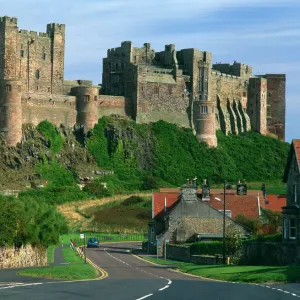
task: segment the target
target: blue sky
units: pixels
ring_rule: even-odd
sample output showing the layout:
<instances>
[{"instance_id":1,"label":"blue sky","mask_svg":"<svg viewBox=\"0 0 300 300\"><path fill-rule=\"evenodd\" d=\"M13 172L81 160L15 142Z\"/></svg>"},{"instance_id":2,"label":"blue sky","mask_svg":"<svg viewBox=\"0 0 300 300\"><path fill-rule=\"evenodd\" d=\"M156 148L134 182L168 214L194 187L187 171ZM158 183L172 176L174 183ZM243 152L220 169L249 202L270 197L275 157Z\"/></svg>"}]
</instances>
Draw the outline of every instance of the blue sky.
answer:
<instances>
[{"instance_id":1,"label":"blue sky","mask_svg":"<svg viewBox=\"0 0 300 300\"><path fill-rule=\"evenodd\" d=\"M183 0L153 0L149 1L133 0L45 0L41 1L33 0L0 0L1 15L17 16L19 28L44 32L47 24L53 22L66 24L65 79L92 79L96 84L101 83L102 65L102 58L106 56L107 48L119 47L121 41L132 40L135 46L140 47L146 42L150 42L152 47L157 51L163 50L165 44L175 44L177 49L188 48L196 48L213 52L213 62L233 62L234 60L252 65L254 74L276 73L286 73L287 77L286 109L286 141L290 142L294 138L300 138L300 70L300 0L294 0Z\"/></svg>"}]
</instances>

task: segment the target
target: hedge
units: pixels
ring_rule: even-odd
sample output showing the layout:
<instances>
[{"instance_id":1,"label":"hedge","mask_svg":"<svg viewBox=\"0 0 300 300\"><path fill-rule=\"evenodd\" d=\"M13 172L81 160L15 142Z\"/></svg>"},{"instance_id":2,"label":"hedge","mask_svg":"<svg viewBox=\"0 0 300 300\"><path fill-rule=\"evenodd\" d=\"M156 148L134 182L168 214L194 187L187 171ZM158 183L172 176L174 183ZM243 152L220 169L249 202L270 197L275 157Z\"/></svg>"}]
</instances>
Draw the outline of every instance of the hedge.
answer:
<instances>
[{"instance_id":1,"label":"hedge","mask_svg":"<svg viewBox=\"0 0 300 300\"><path fill-rule=\"evenodd\" d=\"M211 255L222 254L223 250L223 243L221 242L216 241L212 242L200 242L194 243L191 247L191 255Z\"/></svg>"}]
</instances>

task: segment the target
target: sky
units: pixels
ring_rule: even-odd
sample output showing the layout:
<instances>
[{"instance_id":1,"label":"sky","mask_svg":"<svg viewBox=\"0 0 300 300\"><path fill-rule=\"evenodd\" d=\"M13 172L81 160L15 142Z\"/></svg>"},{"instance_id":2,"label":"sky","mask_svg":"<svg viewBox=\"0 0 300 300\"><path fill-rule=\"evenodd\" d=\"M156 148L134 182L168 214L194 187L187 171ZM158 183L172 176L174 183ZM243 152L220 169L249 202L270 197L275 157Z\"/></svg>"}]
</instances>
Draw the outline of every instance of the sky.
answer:
<instances>
[{"instance_id":1,"label":"sky","mask_svg":"<svg viewBox=\"0 0 300 300\"><path fill-rule=\"evenodd\" d=\"M132 41L135 47L142 47L144 43L149 42L156 51L163 51L166 44L175 44L177 50L188 48L195 48L208 51L213 53L213 62L233 63L234 60L253 66L253 75L271 73L285 73L287 78L286 87L286 141L290 143L292 139L300 138L300 81L300 0L294 0L159 0L144 1L139 0L33 0L0 0L1 14L18 18L18 28L22 29L45 32L47 23L66 23L65 79L84 79L93 80L94 84L101 83L102 71L102 60L106 55L107 49L120 46L122 41Z\"/></svg>"}]
</instances>

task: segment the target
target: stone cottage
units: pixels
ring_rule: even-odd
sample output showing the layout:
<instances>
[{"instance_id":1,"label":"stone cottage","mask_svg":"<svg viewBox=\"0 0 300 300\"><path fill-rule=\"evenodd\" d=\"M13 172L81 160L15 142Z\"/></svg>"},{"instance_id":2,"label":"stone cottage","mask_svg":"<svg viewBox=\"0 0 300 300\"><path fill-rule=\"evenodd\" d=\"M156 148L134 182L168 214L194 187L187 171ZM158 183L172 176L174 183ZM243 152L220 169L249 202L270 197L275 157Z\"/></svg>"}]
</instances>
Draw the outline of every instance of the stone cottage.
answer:
<instances>
[{"instance_id":1,"label":"stone cottage","mask_svg":"<svg viewBox=\"0 0 300 300\"><path fill-rule=\"evenodd\" d=\"M152 220L149 224L148 239L152 245L157 239L161 244L165 241L176 242L181 242L194 241L199 238L222 238L223 234L223 212L220 211L209 205L197 197L197 187L196 180L189 181L182 187L180 195L176 192L162 193L153 193L152 206ZM238 231L243 235L248 235L249 231L245 228L226 215L225 219L226 233L233 231Z\"/></svg>"},{"instance_id":2,"label":"stone cottage","mask_svg":"<svg viewBox=\"0 0 300 300\"><path fill-rule=\"evenodd\" d=\"M293 140L290 149L287 162L283 180L287 185L287 205L283 209L283 240L300 244L300 206L299 208L300 198L300 140Z\"/></svg>"}]
</instances>

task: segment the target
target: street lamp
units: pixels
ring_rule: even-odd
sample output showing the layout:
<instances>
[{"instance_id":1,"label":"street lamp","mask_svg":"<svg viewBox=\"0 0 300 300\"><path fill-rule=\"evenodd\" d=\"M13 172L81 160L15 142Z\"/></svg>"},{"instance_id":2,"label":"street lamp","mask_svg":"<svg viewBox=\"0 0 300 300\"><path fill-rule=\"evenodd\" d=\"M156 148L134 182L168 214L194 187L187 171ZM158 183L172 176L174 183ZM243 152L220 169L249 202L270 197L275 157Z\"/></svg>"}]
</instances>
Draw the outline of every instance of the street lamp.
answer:
<instances>
[{"instance_id":1,"label":"street lamp","mask_svg":"<svg viewBox=\"0 0 300 300\"><path fill-rule=\"evenodd\" d=\"M218 199L220 198L215 197L215 199L223 203L223 250L222 248L223 256L223 264L226 264L226 260L225 255L226 251L225 250L226 245L225 242L226 239L225 228L226 230L225 221L226 204L225 200L226 202L226 184L224 181L224 200Z\"/></svg>"}]
</instances>

